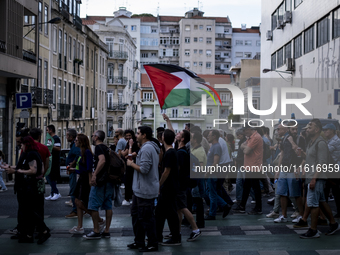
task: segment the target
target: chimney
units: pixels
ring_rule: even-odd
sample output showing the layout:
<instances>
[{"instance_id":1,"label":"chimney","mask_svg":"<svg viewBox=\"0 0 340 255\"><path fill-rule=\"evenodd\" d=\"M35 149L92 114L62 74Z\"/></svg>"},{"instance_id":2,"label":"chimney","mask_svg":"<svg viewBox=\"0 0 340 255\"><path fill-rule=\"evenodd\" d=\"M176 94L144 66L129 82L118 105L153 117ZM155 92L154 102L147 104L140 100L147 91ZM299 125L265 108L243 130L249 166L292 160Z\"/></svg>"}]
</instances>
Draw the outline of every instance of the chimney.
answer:
<instances>
[{"instance_id":1,"label":"chimney","mask_svg":"<svg viewBox=\"0 0 340 255\"><path fill-rule=\"evenodd\" d=\"M245 31L246 29L246 24L241 24L241 30Z\"/></svg>"}]
</instances>

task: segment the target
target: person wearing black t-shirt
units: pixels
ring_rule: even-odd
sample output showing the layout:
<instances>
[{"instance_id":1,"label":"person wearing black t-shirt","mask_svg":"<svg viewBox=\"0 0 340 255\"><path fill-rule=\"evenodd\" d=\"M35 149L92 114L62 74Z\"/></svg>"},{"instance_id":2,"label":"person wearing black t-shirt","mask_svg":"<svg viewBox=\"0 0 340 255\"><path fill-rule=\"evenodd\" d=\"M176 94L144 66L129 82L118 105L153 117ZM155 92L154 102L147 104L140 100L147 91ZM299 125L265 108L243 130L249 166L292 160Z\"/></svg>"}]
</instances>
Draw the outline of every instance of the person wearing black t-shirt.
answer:
<instances>
[{"instance_id":1,"label":"person wearing black t-shirt","mask_svg":"<svg viewBox=\"0 0 340 255\"><path fill-rule=\"evenodd\" d=\"M160 179L160 192L156 209L156 220L157 234L158 242L163 245L181 245L181 239L179 225L179 220L177 212L176 202L178 187L178 180L179 176L178 171L178 165L177 154L176 150L172 148L172 144L175 138L175 133L168 129L164 131L162 139L165 149L165 153L162 160L163 172ZM163 243L163 231L165 220L167 220L172 236L169 240Z\"/></svg>"}]
</instances>

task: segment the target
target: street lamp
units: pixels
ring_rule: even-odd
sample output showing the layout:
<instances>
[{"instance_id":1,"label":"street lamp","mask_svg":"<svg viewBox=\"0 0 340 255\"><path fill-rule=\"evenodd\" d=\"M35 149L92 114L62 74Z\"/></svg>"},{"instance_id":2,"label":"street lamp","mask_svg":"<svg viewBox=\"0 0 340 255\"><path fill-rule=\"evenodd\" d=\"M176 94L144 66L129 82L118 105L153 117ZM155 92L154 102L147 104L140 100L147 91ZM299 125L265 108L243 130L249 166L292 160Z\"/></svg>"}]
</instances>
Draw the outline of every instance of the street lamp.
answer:
<instances>
[{"instance_id":1,"label":"street lamp","mask_svg":"<svg viewBox=\"0 0 340 255\"><path fill-rule=\"evenodd\" d=\"M262 70L263 73L274 72L278 73L281 77L283 79L287 82L292 82L290 81L289 81L284 77L280 74L282 73L287 74L289 74L293 76L293 72L291 71L284 71L274 70L266 68Z\"/></svg>"},{"instance_id":2,"label":"street lamp","mask_svg":"<svg viewBox=\"0 0 340 255\"><path fill-rule=\"evenodd\" d=\"M61 22L61 18L59 17L55 17L57 18L54 18L50 20L47 22L38 23L38 25L49 23L52 24L59 24ZM24 37L26 37L35 27L35 24L28 24L23 26L26 27L34 26Z\"/></svg>"}]
</instances>

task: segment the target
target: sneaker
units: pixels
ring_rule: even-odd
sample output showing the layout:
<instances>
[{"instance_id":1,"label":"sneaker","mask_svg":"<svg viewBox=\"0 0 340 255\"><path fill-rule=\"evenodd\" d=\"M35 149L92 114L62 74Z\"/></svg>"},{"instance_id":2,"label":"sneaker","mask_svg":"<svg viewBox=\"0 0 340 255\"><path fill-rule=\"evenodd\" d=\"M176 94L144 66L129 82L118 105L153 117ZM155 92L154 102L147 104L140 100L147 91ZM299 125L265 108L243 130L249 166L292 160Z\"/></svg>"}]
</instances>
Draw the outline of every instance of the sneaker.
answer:
<instances>
[{"instance_id":1,"label":"sneaker","mask_svg":"<svg viewBox=\"0 0 340 255\"><path fill-rule=\"evenodd\" d=\"M145 248L142 246L140 246L136 243L130 243L132 244L128 244L127 247L130 249L136 249Z\"/></svg>"},{"instance_id":2,"label":"sneaker","mask_svg":"<svg viewBox=\"0 0 340 255\"><path fill-rule=\"evenodd\" d=\"M37 242L38 245L42 244L51 237L51 235L48 231L47 233L43 233Z\"/></svg>"},{"instance_id":3,"label":"sneaker","mask_svg":"<svg viewBox=\"0 0 340 255\"><path fill-rule=\"evenodd\" d=\"M176 241L171 238L169 240L161 243L162 246L177 246L181 245L181 241Z\"/></svg>"},{"instance_id":4,"label":"sneaker","mask_svg":"<svg viewBox=\"0 0 340 255\"><path fill-rule=\"evenodd\" d=\"M91 215L87 213L84 213L84 217L89 217L87 218L91 217Z\"/></svg>"},{"instance_id":5,"label":"sneaker","mask_svg":"<svg viewBox=\"0 0 340 255\"><path fill-rule=\"evenodd\" d=\"M125 185L123 184L121 184L120 188L123 189L125 189Z\"/></svg>"},{"instance_id":6,"label":"sneaker","mask_svg":"<svg viewBox=\"0 0 340 255\"><path fill-rule=\"evenodd\" d=\"M303 228L308 227L308 225L307 221L305 221L301 218L298 223L297 223L294 225L292 226L295 228Z\"/></svg>"},{"instance_id":7,"label":"sneaker","mask_svg":"<svg viewBox=\"0 0 340 255\"><path fill-rule=\"evenodd\" d=\"M73 228L69 230L69 233L74 234L84 234L84 228L79 228L76 226L73 227Z\"/></svg>"},{"instance_id":8,"label":"sneaker","mask_svg":"<svg viewBox=\"0 0 340 255\"><path fill-rule=\"evenodd\" d=\"M252 199L251 204L256 204L256 202L257 201L253 200Z\"/></svg>"},{"instance_id":9,"label":"sneaker","mask_svg":"<svg viewBox=\"0 0 340 255\"><path fill-rule=\"evenodd\" d=\"M60 197L61 199L61 195L59 194L54 194L53 198L52 196L50 200L53 201L55 201L59 199Z\"/></svg>"},{"instance_id":10,"label":"sneaker","mask_svg":"<svg viewBox=\"0 0 340 255\"><path fill-rule=\"evenodd\" d=\"M276 218L280 216L279 214L273 211L265 216L268 218Z\"/></svg>"},{"instance_id":11,"label":"sneaker","mask_svg":"<svg viewBox=\"0 0 340 255\"><path fill-rule=\"evenodd\" d=\"M83 238L84 238L88 240L92 240L101 239L101 235L100 233L96 233L93 231L92 231L88 234L83 236Z\"/></svg>"},{"instance_id":12,"label":"sneaker","mask_svg":"<svg viewBox=\"0 0 340 255\"><path fill-rule=\"evenodd\" d=\"M300 216L299 212L295 211L290 217L291 218L298 218L296 217Z\"/></svg>"},{"instance_id":13,"label":"sneaker","mask_svg":"<svg viewBox=\"0 0 340 255\"><path fill-rule=\"evenodd\" d=\"M240 205L239 205L232 211L235 213L245 213L246 212L244 207L243 207Z\"/></svg>"},{"instance_id":14,"label":"sneaker","mask_svg":"<svg viewBox=\"0 0 340 255\"><path fill-rule=\"evenodd\" d=\"M191 233L189 239L188 237L187 242L191 242L195 240L200 236L202 236L200 235L202 234L200 230L198 233L193 232Z\"/></svg>"},{"instance_id":15,"label":"sneaker","mask_svg":"<svg viewBox=\"0 0 340 255\"><path fill-rule=\"evenodd\" d=\"M286 218L282 215L273 221L276 223L283 223L288 222L287 218Z\"/></svg>"},{"instance_id":16,"label":"sneaker","mask_svg":"<svg viewBox=\"0 0 340 255\"><path fill-rule=\"evenodd\" d=\"M68 200L70 201L66 201L65 204L69 206L73 206L72 200Z\"/></svg>"},{"instance_id":17,"label":"sneaker","mask_svg":"<svg viewBox=\"0 0 340 255\"><path fill-rule=\"evenodd\" d=\"M66 220L67 219L79 218L78 217L76 212L71 212L70 214L65 216Z\"/></svg>"},{"instance_id":18,"label":"sneaker","mask_svg":"<svg viewBox=\"0 0 340 255\"><path fill-rule=\"evenodd\" d=\"M227 203L227 205L225 205L223 209L223 213L222 218L225 218L229 213L231 209L231 205L230 207Z\"/></svg>"},{"instance_id":19,"label":"sneaker","mask_svg":"<svg viewBox=\"0 0 340 255\"><path fill-rule=\"evenodd\" d=\"M327 226L328 224L327 220L325 219L318 218L317 226L318 225L323 226Z\"/></svg>"},{"instance_id":20,"label":"sneaker","mask_svg":"<svg viewBox=\"0 0 340 255\"><path fill-rule=\"evenodd\" d=\"M328 199L328 201L334 201L334 196L332 195L330 195Z\"/></svg>"},{"instance_id":21,"label":"sneaker","mask_svg":"<svg viewBox=\"0 0 340 255\"><path fill-rule=\"evenodd\" d=\"M216 217L214 216L206 215L204 218L204 220L216 220Z\"/></svg>"},{"instance_id":22,"label":"sneaker","mask_svg":"<svg viewBox=\"0 0 340 255\"><path fill-rule=\"evenodd\" d=\"M8 189L1 189L0 192L4 192L8 191Z\"/></svg>"},{"instance_id":23,"label":"sneaker","mask_svg":"<svg viewBox=\"0 0 340 255\"><path fill-rule=\"evenodd\" d=\"M162 238L167 239L171 239L172 238L172 234L171 233L168 235L166 235Z\"/></svg>"},{"instance_id":24,"label":"sneaker","mask_svg":"<svg viewBox=\"0 0 340 255\"><path fill-rule=\"evenodd\" d=\"M254 208L255 209L253 209L247 213L249 214L247 215L261 215L262 214L262 210Z\"/></svg>"},{"instance_id":25,"label":"sneaker","mask_svg":"<svg viewBox=\"0 0 340 255\"><path fill-rule=\"evenodd\" d=\"M304 239L319 238L320 236L319 232L316 230L312 230L310 227L307 232L301 235L300 234L300 238Z\"/></svg>"},{"instance_id":26,"label":"sneaker","mask_svg":"<svg viewBox=\"0 0 340 255\"><path fill-rule=\"evenodd\" d=\"M49 200L48 201L52 199L50 198L54 197L51 195L47 197L45 197L45 200Z\"/></svg>"},{"instance_id":27,"label":"sneaker","mask_svg":"<svg viewBox=\"0 0 340 255\"><path fill-rule=\"evenodd\" d=\"M106 220L103 219L103 221L98 223L99 225L99 232L102 233L106 227Z\"/></svg>"},{"instance_id":28,"label":"sneaker","mask_svg":"<svg viewBox=\"0 0 340 255\"><path fill-rule=\"evenodd\" d=\"M237 203L238 201L236 199L231 201L234 203Z\"/></svg>"},{"instance_id":29,"label":"sneaker","mask_svg":"<svg viewBox=\"0 0 340 255\"><path fill-rule=\"evenodd\" d=\"M139 252L154 252L158 251L158 246L149 246L151 247L147 246L149 247L139 248Z\"/></svg>"},{"instance_id":30,"label":"sneaker","mask_svg":"<svg viewBox=\"0 0 340 255\"><path fill-rule=\"evenodd\" d=\"M122 202L123 207L124 206L129 206L130 204L130 202L125 200Z\"/></svg>"},{"instance_id":31,"label":"sneaker","mask_svg":"<svg viewBox=\"0 0 340 255\"><path fill-rule=\"evenodd\" d=\"M110 237L110 233L108 233L102 232L101 235L102 239L103 238L109 239Z\"/></svg>"},{"instance_id":32,"label":"sneaker","mask_svg":"<svg viewBox=\"0 0 340 255\"><path fill-rule=\"evenodd\" d=\"M329 224L330 228L325 235L331 235L338 231L340 228L339 222L338 224L337 222L334 224Z\"/></svg>"},{"instance_id":33,"label":"sneaker","mask_svg":"<svg viewBox=\"0 0 340 255\"><path fill-rule=\"evenodd\" d=\"M16 226L15 228L8 231L10 234L15 234L13 235L18 234L18 231Z\"/></svg>"},{"instance_id":34,"label":"sneaker","mask_svg":"<svg viewBox=\"0 0 340 255\"><path fill-rule=\"evenodd\" d=\"M269 199L268 198L267 203L271 203L275 201L275 197Z\"/></svg>"},{"instance_id":35,"label":"sneaker","mask_svg":"<svg viewBox=\"0 0 340 255\"><path fill-rule=\"evenodd\" d=\"M301 220L299 219L302 219L302 216L299 215L299 216L292 220L292 223L297 223Z\"/></svg>"}]
</instances>

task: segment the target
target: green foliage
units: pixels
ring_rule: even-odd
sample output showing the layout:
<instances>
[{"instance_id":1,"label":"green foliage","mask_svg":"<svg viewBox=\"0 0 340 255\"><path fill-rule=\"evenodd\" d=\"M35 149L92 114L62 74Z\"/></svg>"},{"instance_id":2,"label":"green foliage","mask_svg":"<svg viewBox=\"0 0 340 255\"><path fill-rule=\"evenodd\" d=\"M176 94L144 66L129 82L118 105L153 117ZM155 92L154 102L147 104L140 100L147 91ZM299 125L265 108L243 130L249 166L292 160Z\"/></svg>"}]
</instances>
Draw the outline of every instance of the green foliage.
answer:
<instances>
[{"instance_id":1,"label":"green foliage","mask_svg":"<svg viewBox=\"0 0 340 255\"><path fill-rule=\"evenodd\" d=\"M132 17L154 17L153 14L145 13L141 13L143 14L133 14Z\"/></svg>"}]
</instances>

